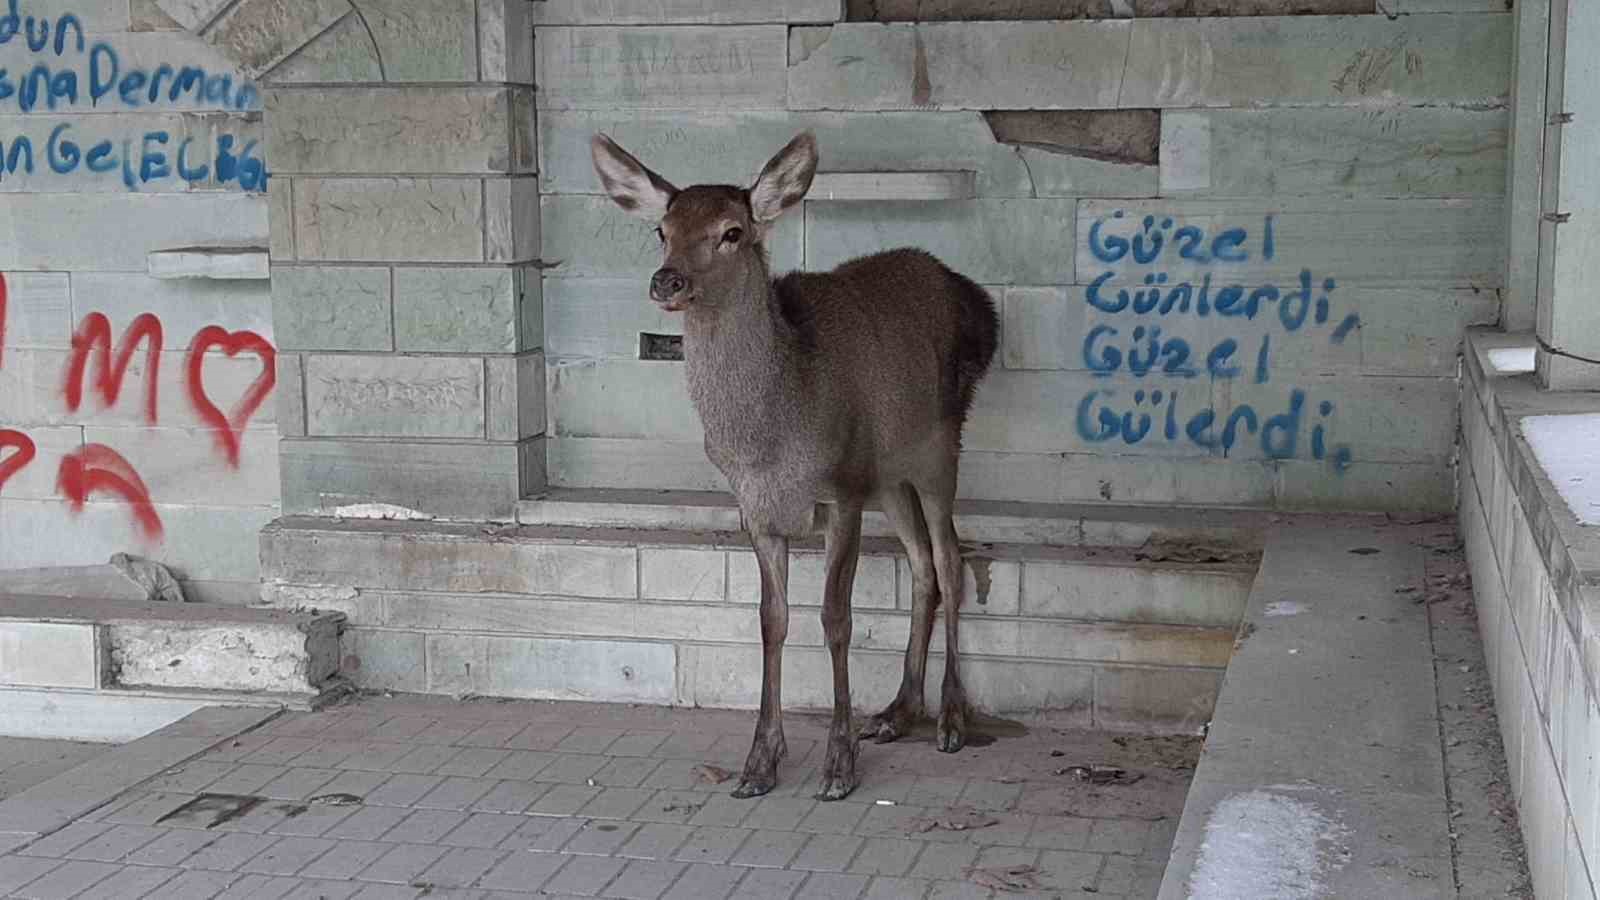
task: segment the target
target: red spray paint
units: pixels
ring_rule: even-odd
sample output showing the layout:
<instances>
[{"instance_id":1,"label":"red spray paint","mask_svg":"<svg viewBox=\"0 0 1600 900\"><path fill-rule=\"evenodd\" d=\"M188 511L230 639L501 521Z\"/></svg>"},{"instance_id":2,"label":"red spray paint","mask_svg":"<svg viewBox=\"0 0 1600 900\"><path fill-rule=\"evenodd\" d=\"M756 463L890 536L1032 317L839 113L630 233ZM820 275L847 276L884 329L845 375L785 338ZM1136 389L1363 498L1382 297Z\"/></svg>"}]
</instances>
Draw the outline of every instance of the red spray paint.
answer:
<instances>
[{"instance_id":1,"label":"red spray paint","mask_svg":"<svg viewBox=\"0 0 1600 900\"><path fill-rule=\"evenodd\" d=\"M110 322L103 314L97 312L86 315L71 339L72 351L68 366L64 391L68 411L77 411L82 401L85 369L92 351L97 350L98 374L93 385L107 407L114 405L120 392L124 376L140 341L146 341L146 421L153 426L157 421L158 374L163 338L161 322L152 314L144 313L135 318L124 333L113 362Z\"/></svg>"},{"instance_id":2,"label":"red spray paint","mask_svg":"<svg viewBox=\"0 0 1600 900\"><path fill-rule=\"evenodd\" d=\"M102 444L88 444L62 459L58 472L57 487L75 513L81 511L88 496L95 493L112 493L118 495L131 506L135 520L148 539L159 541L165 530L151 500L148 489L130 463L113 449Z\"/></svg>"},{"instance_id":3,"label":"red spray paint","mask_svg":"<svg viewBox=\"0 0 1600 900\"><path fill-rule=\"evenodd\" d=\"M192 339L187 360L187 387L190 399L201 419L214 430L218 444L231 468L238 468L243 429L273 388L276 380L275 350L269 342L252 331L230 332L214 324L201 329ZM230 357L246 352L257 353L263 364L263 370L241 397L230 414L225 415L208 397L203 384L203 363L206 352L212 348L220 349Z\"/></svg>"},{"instance_id":4,"label":"red spray paint","mask_svg":"<svg viewBox=\"0 0 1600 900\"><path fill-rule=\"evenodd\" d=\"M29 436L19 431L8 429L0 429L0 492L2 492L7 481L31 462L36 454L36 446ZM8 456L3 451L9 447L15 451Z\"/></svg>"}]
</instances>

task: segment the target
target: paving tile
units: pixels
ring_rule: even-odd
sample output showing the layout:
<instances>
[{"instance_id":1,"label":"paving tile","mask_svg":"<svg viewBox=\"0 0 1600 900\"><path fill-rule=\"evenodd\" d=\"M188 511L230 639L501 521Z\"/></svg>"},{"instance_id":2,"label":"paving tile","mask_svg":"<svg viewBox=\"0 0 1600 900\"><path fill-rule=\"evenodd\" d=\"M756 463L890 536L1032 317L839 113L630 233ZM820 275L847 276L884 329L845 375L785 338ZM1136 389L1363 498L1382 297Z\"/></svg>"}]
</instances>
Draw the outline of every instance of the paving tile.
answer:
<instances>
[{"instance_id":1,"label":"paving tile","mask_svg":"<svg viewBox=\"0 0 1600 900\"><path fill-rule=\"evenodd\" d=\"M236 873L196 870L192 870L183 873L163 884L148 896L162 900L214 900L234 882L243 877Z\"/></svg>"},{"instance_id":2,"label":"paving tile","mask_svg":"<svg viewBox=\"0 0 1600 900\"><path fill-rule=\"evenodd\" d=\"M689 820L689 824L700 826L732 827L740 824L754 811L754 807L749 800L739 800L723 794L709 796L700 810Z\"/></svg>"},{"instance_id":3,"label":"paving tile","mask_svg":"<svg viewBox=\"0 0 1600 900\"><path fill-rule=\"evenodd\" d=\"M335 740L319 739L310 749L288 761L288 765L322 768L345 768L341 764L347 759L364 749L367 745L362 742L350 740Z\"/></svg>"},{"instance_id":4,"label":"paving tile","mask_svg":"<svg viewBox=\"0 0 1600 900\"><path fill-rule=\"evenodd\" d=\"M695 863L727 863L752 832L746 830L720 827L701 827L696 829L687 842L675 852L674 858L680 861Z\"/></svg>"},{"instance_id":5,"label":"paving tile","mask_svg":"<svg viewBox=\"0 0 1600 900\"><path fill-rule=\"evenodd\" d=\"M543 886L543 890L548 893L563 893L581 896L597 896L620 873L629 861L606 857L584 856L570 856L569 860L553 878Z\"/></svg>"},{"instance_id":6,"label":"paving tile","mask_svg":"<svg viewBox=\"0 0 1600 900\"><path fill-rule=\"evenodd\" d=\"M484 773L485 777L498 779L527 780L533 779L544 769L557 759L558 754L548 751L510 750L507 756Z\"/></svg>"},{"instance_id":7,"label":"paving tile","mask_svg":"<svg viewBox=\"0 0 1600 900\"><path fill-rule=\"evenodd\" d=\"M570 839L582 827L582 820L566 817L531 816L498 846L502 850L528 850L553 853Z\"/></svg>"},{"instance_id":8,"label":"paving tile","mask_svg":"<svg viewBox=\"0 0 1600 900\"><path fill-rule=\"evenodd\" d=\"M863 836L904 837L914 832L916 821L934 813L925 807L909 805L871 807L856 828L856 833Z\"/></svg>"},{"instance_id":9,"label":"paving tile","mask_svg":"<svg viewBox=\"0 0 1600 900\"><path fill-rule=\"evenodd\" d=\"M853 900L862 894L868 885L869 877L862 875L853 875L834 873L814 873L808 877L794 896L799 900Z\"/></svg>"},{"instance_id":10,"label":"paving tile","mask_svg":"<svg viewBox=\"0 0 1600 900\"><path fill-rule=\"evenodd\" d=\"M1014 867L1035 865L1041 852L1030 848L997 846L982 848L973 865L986 868L993 867Z\"/></svg>"},{"instance_id":11,"label":"paving tile","mask_svg":"<svg viewBox=\"0 0 1600 900\"><path fill-rule=\"evenodd\" d=\"M1025 842L1027 846L1045 849L1074 850L1087 848L1092 820L1076 817L1040 815L1035 817L1035 823Z\"/></svg>"},{"instance_id":12,"label":"paving tile","mask_svg":"<svg viewBox=\"0 0 1600 900\"><path fill-rule=\"evenodd\" d=\"M973 845L958 844L931 846L921 854L910 872L911 877L929 879L965 879L964 870L973 865L978 856L979 848Z\"/></svg>"},{"instance_id":13,"label":"paving tile","mask_svg":"<svg viewBox=\"0 0 1600 900\"><path fill-rule=\"evenodd\" d=\"M160 896L157 888L181 874L181 870L170 868L119 866L114 876L101 882L79 894L74 900L127 900L131 898Z\"/></svg>"},{"instance_id":14,"label":"paving tile","mask_svg":"<svg viewBox=\"0 0 1600 900\"><path fill-rule=\"evenodd\" d=\"M602 892L603 896L625 900L657 900L688 867L684 863L640 860L629 861L618 877Z\"/></svg>"},{"instance_id":15,"label":"paving tile","mask_svg":"<svg viewBox=\"0 0 1600 900\"><path fill-rule=\"evenodd\" d=\"M674 790L663 790L655 793L645 805L633 814L632 818L638 821L656 822L682 824L686 823L701 811L709 799L708 795L698 792Z\"/></svg>"},{"instance_id":16,"label":"paving tile","mask_svg":"<svg viewBox=\"0 0 1600 900\"><path fill-rule=\"evenodd\" d=\"M969 881L936 881L932 885L927 896L926 900L989 900L995 896L993 892Z\"/></svg>"},{"instance_id":17,"label":"paving tile","mask_svg":"<svg viewBox=\"0 0 1600 900\"><path fill-rule=\"evenodd\" d=\"M365 744L361 750L347 757L338 764L340 768L349 769L383 771L393 771L394 764L413 750L410 744L369 742Z\"/></svg>"},{"instance_id":18,"label":"paving tile","mask_svg":"<svg viewBox=\"0 0 1600 900\"><path fill-rule=\"evenodd\" d=\"M335 794L348 794L364 799L391 777L388 773L373 771L351 770L340 770L333 779L320 786L312 796L323 796Z\"/></svg>"},{"instance_id":19,"label":"paving tile","mask_svg":"<svg viewBox=\"0 0 1600 900\"><path fill-rule=\"evenodd\" d=\"M1150 823L1135 820L1100 819L1094 821L1090 834L1088 849L1098 852L1140 856L1151 833Z\"/></svg>"},{"instance_id":20,"label":"paving tile","mask_svg":"<svg viewBox=\"0 0 1600 900\"><path fill-rule=\"evenodd\" d=\"M291 875L296 874L316 859L336 846L336 841L312 837L287 837L278 841L239 867L239 871L275 875Z\"/></svg>"},{"instance_id":21,"label":"paving tile","mask_svg":"<svg viewBox=\"0 0 1600 900\"><path fill-rule=\"evenodd\" d=\"M396 773L429 774L442 765L459 752L457 748L446 745L425 745L414 747L409 753L393 762L388 768Z\"/></svg>"},{"instance_id":22,"label":"paving tile","mask_svg":"<svg viewBox=\"0 0 1600 900\"><path fill-rule=\"evenodd\" d=\"M569 841L560 848L561 853L574 854L612 856L634 835L639 826L633 824L608 820L585 820Z\"/></svg>"},{"instance_id":23,"label":"paving tile","mask_svg":"<svg viewBox=\"0 0 1600 900\"><path fill-rule=\"evenodd\" d=\"M256 731L238 736L207 752L206 758L211 761L227 761L238 762L276 739L276 735L262 731Z\"/></svg>"},{"instance_id":24,"label":"paving tile","mask_svg":"<svg viewBox=\"0 0 1600 900\"><path fill-rule=\"evenodd\" d=\"M244 763L275 765L290 765L295 758L311 751L319 746L320 741L306 737L280 736L272 739L258 749L242 758Z\"/></svg>"},{"instance_id":25,"label":"paving tile","mask_svg":"<svg viewBox=\"0 0 1600 900\"><path fill-rule=\"evenodd\" d=\"M494 748L463 748L435 770L434 774L449 776L460 776L477 777L484 776L488 771L511 755L513 751Z\"/></svg>"},{"instance_id":26,"label":"paving tile","mask_svg":"<svg viewBox=\"0 0 1600 900\"><path fill-rule=\"evenodd\" d=\"M410 738L410 742L417 744L459 745L461 741L479 727L480 722L457 720L439 720Z\"/></svg>"},{"instance_id":27,"label":"paving tile","mask_svg":"<svg viewBox=\"0 0 1600 900\"><path fill-rule=\"evenodd\" d=\"M526 726L503 745L507 748L533 750L550 750L571 732L572 728L559 726L553 727L547 723Z\"/></svg>"},{"instance_id":28,"label":"paving tile","mask_svg":"<svg viewBox=\"0 0 1600 900\"><path fill-rule=\"evenodd\" d=\"M724 900L742 876L749 871L738 867L702 864L690 864L662 900Z\"/></svg>"},{"instance_id":29,"label":"paving tile","mask_svg":"<svg viewBox=\"0 0 1600 900\"><path fill-rule=\"evenodd\" d=\"M312 803L299 809L294 813L267 823L263 830L267 833L292 836L321 836L341 822L349 818L357 812L359 807Z\"/></svg>"},{"instance_id":30,"label":"paving tile","mask_svg":"<svg viewBox=\"0 0 1600 900\"><path fill-rule=\"evenodd\" d=\"M398 807L377 807L369 806L360 808L356 812L327 830L323 836L341 840L376 840L404 819L409 814L410 810Z\"/></svg>"},{"instance_id":31,"label":"paving tile","mask_svg":"<svg viewBox=\"0 0 1600 900\"><path fill-rule=\"evenodd\" d=\"M115 810L102 817L100 821L116 824L153 825L168 814L194 799L192 795L161 792L163 793L140 793L135 795L127 802L118 806Z\"/></svg>"},{"instance_id":32,"label":"paving tile","mask_svg":"<svg viewBox=\"0 0 1600 900\"><path fill-rule=\"evenodd\" d=\"M416 900L421 894L420 889L407 884L381 883L370 883L362 886L361 890L353 896L352 900Z\"/></svg>"},{"instance_id":33,"label":"paving tile","mask_svg":"<svg viewBox=\"0 0 1600 900\"><path fill-rule=\"evenodd\" d=\"M993 811L989 812L977 811L995 821L985 827L956 832L937 829L918 835L924 839L936 842L969 842L983 845L1024 846L1033 829L1035 817L1031 814Z\"/></svg>"},{"instance_id":34,"label":"paving tile","mask_svg":"<svg viewBox=\"0 0 1600 900\"><path fill-rule=\"evenodd\" d=\"M320 733L335 721L331 716L318 715L310 712L287 712L263 726L260 730L269 734L300 737L310 736Z\"/></svg>"},{"instance_id":35,"label":"paving tile","mask_svg":"<svg viewBox=\"0 0 1600 900\"><path fill-rule=\"evenodd\" d=\"M406 741L425 731L434 725L437 719L426 716L398 715L390 718L369 732L370 736L376 740L385 741Z\"/></svg>"},{"instance_id":36,"label":"paving tile","mask_svg":"<svg viewBox=\"0 0 1600 900\"><path fill-rule=\"evenodd\" d=\"M461 746L474 747L503 747L518 733L526 727L523 723L490 722L479 725L456 743Z\"/></svg>"},{"instance_id":37,"label":"paving tile","mask_svg":"<svg viewBox=\"0 0 1600 900\"><path fill-rule=\"evenodd\" d=\"M902 876L911 868L918 854L925 845L920 842L894 838L868 838L849 866L849 871L868 875Z\"/></svg>"},{"instance_id":38,"label":"paving tile","mask_svg":"<svg viewBox=\"0 0 1600 900\"><path fill-rule=\"evenodd\" d=\"M396 774L373 790L366 796L366 803L372 805L410 806L444 781L438 776L414 774Z\"/></svg>"},{"instance_id":39,"label":"paving tile","mask_svg":"<svg viewBox=\"0 0 1600 900\"><path fill-rule=\"evenodd\" d=\"M580 727L573 730L556 745L556 749L563 752L586 754L598 754L606 752L606 748L624 736L625 731L616 729Z\"/></svg>"},{"instance_id":40,"label":"paving tile","mask_svg":"<svg viewBox=\"0 0 1600 900\"><path fill-rule=\"evenodd\" d=\"M276 836L244 833L229 833L218 836L214 835L215 841L175 863L180 867L228 871L235 870L279 840Z\"/></svg>"},{"instance_id":41,"label":"paving tile","mask_svg":"<svg viewBox=\"0 0 1600 900\"><path fill-rule=\"evenodd\" d=\"M300 879L298 885L279 900L347 900L363 888L361 883L351 881L347 882L335 881L325 879L312 881Z\"/></svg>"},{"instance_id":42,"label":"paving tile","mask_svg":"<svg viewBox=\"0 0 1600 900\"><path fill-rule=\"evenodd\" d=\"M537 774L536 779L540 781L568 784L585 785L593 779L595 774L608 763L607 757L596 755L561 754Z\"/></svg>"},{"instance_id":43,"label":"paving tile","mask_svg":"<svg viewBox=\"0 0 1600 900\"><path fill-rule=\"evenodd\" d=\"M143 786L150 790L192 794L198 793L228 773L236 767L236 763L195 760L164 773Z\"/></svg>"},{"instance_id":44,"label":"paving tile","mask_svg":"<svg viewBox=\"0 0 1600 900\"><path fill-rule=\"evenodd\" d=\"M365 868L356 876L358 880L408 884L447 852L447 848L416 844L400 844L391 846L387 852Z\"/></svg>"},{"instance_id":45,"label":"paving tile","mask_svg":"<svg viewBox=\"0 0 1600 900\"><path fill-rule=\"evenodd\" d=\"M303 768L292 768L282 775L268 783L255 792L261 796L275 799L302 800L323 792L323 788L341 774L337 769Z\"/></svg>"},{"instance_id":46,"label":"paving tile","mask_svg":"<svg viewBox=\"0 0 1600 900\"><path fill-rule=\"evenodd\" d=\"M281 765L265 765L242 763L206 787L209 793L248 795L255 794L264 786L287 772L289 768Z\"/></svg>"},{"instance_id":47,"label":"paving tile","mask_svg":"<svg viewBox=\"0 0 1600 900\"><path fill-rule=\"evenodd\" d=\"M930 884L927 880L880 876L872 878L862 900L912 900L923 897L928 890Z\"/></svg>"},{"instance_id":48,"label":"paving tile","mask_svg":"<svg viewBox=\"0 0 1600 900\"><path fill-rule=\"evenodd\" d=\"M417 800L415 805L419 807L452 810L463 810L471 807L474 802L494 789L498 782L492 779L458 776L451 776L446 778L440 784Z\"/></svg>"},{"instance_id":49,"label":"paving tile","mask_svg":"<svg viewBox=\"0 0 1600 900\"><path fill-rule=\"evenodd\" d=\"M654 770L661 765L661 761L643 755L626 757L614 757L593 776L594 781L599 785L607 787L639 787Z\"/></svg>"},{"instance_id":50,"label":"paving tile","mask_svg":"<svg viewBox=\"0 0 1600 900\"><path fill-rule=\"evenodd\" d=\"M523 817L496 813L473 813L461 824L438 841L443 845L470 848L496 848L523 823Z\"/></svg>"},{"instance_id":51,"label":"paving tile","mask_svg":"<svg viewBox=\"0 0 1600 900\"><path fill-rule=\"evenodd\" d=\"M671 732L659 731L630 731L609 745L606 751L607 755L615 757L648 757L671 736Z\"/></svg>"},{"instance_id":52,"label":"paving tile","mask_svg":"<svg viewBox=\"0 0 1600 900\"><path fill-rule=\"evenodd\" d=\"M650 823L642 826L617 852L618 856L642 859L658 860L671 858L674 851L685 843L694 831L692 827L685 825L658 823Z\"/></svg>"},{"instance_id":53,"label":"paving tile","mask_svg":"<svg viewBox=\"0 0 1600 900\"><path fill-rule=\"evenodd\" d=\"M653 796L653 791L627 788L605 788L580 810L577 814L591 818L628 818L642 808Z\"/></svg>"},{"instance_id":54,"label":"paving tile","mask_svg":"<svg viewBox=\"0 0 1600 900\"><path fill-rule=\"evenodd\" d=\"M215 900L277 900L297 883L296 879L258 874L244 874L224 891L216 896Z\"/></svg>"},{"instance_id":55,"label":"paving tile","mask_svg":"<svg viewBox=\"0 0 1600 900\"><path fill-rule=\"evenodd\" d=\"M114 862L122 859L129 853L153 841L166 831L148 826L118 825L75 848L65 855L69 858Z\"/></svg>"},{"instance_id":56,"label":"paving tile","mask_svg":"<svg viewBox=\"0 0 1600 900\"><path fill-rule=\"evenodd\" d=\"M19 855L59 858L68 856L71 851L111 830L113 826L98 822L80 822L71 823L57 831L34 842L25 848L15 852Z\"/></svg>"},{"instance_id":57,"label":"paving tile","mask_svg":"<svg viewBox=\"0 0 1600 900\"><path fill-rule=\"evenodd\" d=\"M868 810L875 807L862 803L843 800L820 803L796 826L796 830L822 834L847 834L853 832Z\"/></svg>"},{"instance_id":58,"label":"paving tile","mask_svg":"<svg viewBox=\"0 0 1600 900\"><path fill-rule=\"evenodd\" d=\"M385 715L362 711L347 713L335 719L333 723L321 731L319 736L326 740L368 739L389 717Z\"/></svg>"},{"instance_id":59,"label":"paving tile","mask_svg":"<svg viewBox=\"0 0 1600 900\"><path fill-rule=\"evenodd\" d=\"M737 865L765 868L784 868L797 854L809 836L797 832L758 830L751 833L730 862Z\"/></svg>"},{"instance_id":60,"label":"paving tile","mask_svg":"<svg viewBox=\"0 0 1600 900\"><path fill-rule=\"evenodd\" d=\"M417 881L442 888L467 887L495 866L508 853L482 848L459 848L451 850L421 873Z\"/></svg>"},{"instance_id":61,"label":"paving tile","mask_svg":"<svg viewBox=\"0 0 1600 900\"><path fill-rule=\"evenodd\" d=\"M12 896L26 898L30 900L66 900L110 877L122 867L113 864L88 861L67 861L23 887L12 890Z\"/></svg>"},{"instance_id":62,"label":"paving tile","mask_svg":"<svg viewBox=\"0 0 1600 900\"><path fill-rule=\"evenodd\" d=\"M486 812L521 813L528 809L536 800L550 790L552 786L544 783L515 781L500 781L487 793L472 803L472 809Z\"/></svg>"},{"instance_id":63,"label":"paving tile","mask_svg":"<svg viewBox=\"0 0 1600 900\"><path fill-rule=\"evenodd\" d=\"M978 809L997 811L1011 810L1022 795L1025 785L1019 782L1007 783L989 779L971 779L959 799L958 804Z\"/></svg>"},{"instance_id":64,"label":"paving tile","mask_svg":"<svg viewBox=\"0 0 1600 900\"><path fill-rule=\"evenodd\" d=\"M724 798L724 804L707 804L728 807L741 807L746 810L744 818L736 822L748 828L758 829L795 830L799 823L820 804L812 798L782 798L768 795L754 800L740 800L732 798ZM704 822L700 824L737 824L734 822Z\"/></svg>"},{"instance_id":65,"label":"paving tile","mask_svg":"<svg viewBox=\"0 0 1600 900\"><path fill-rule=\"evenodd\" d=\"M785 900L793 895L805 877L805 873L785 870L767 869L755 869L750 871L737 887L735 896L739 897L762 898L766 900Z\"/></svg>"},{"instance_id":66,"label":"paving tile","mask_svg":"<svg viewBox=\"0 0 1600 900\"><path fill-rule=\"evenodd\" d=\"M528 813L538 815L569 816L574 814L596 796L600 793L601 788L566 784L557 784L532 804L528 809Z\"/></svg>"},{"instance_id":67,"label":"paving tile","mask_svg":"<svg viewBox=\"0 0 1600 900\"><path fill-rule=\"evenodd\" d=\"M35 857L2 856L0 860L0 892L11 892L45 875L52 870L66 864L59 860Z\"/></svg>"},{"instance_id":68,"label":"paving tile","mask_svg":"<svg viewBox=\"0 0 1600 900\"><path fill-rule=\"evenodd\" d=\"M126 862L141 865L168 866L178 865L186 858L223 837L224 833L182 829L168 829L153 841L128 854L125 858Z\"/></svg>"},{"instance_id":69,"label":"paving tile","mask_svg":"<svg viewBox=\"0 0 1600 900\"><path fill-rule=\"evenodd\" d=\"M924 776L919 776L907 795L906 804L933 807L948 807L958 805L960 798L968 786L968 779Z\"/></svg>"},{"instance_id":70,"label":"paving tile","mask_svg":"<svg viewBox=\"0 0 1600 900\"><path fill-rule=\"evenodd\" d=\"M391 845L359 840L341 840L329 851L309 864L299 873L302 877L336 879L348 879L377 860L392 849Z\"/></svg>"},{"instance_id":71,"label":"paving tile","mask_svg":"<svg viewBox=\"0 0 1600 900\"><path fill-rule=\"evenodd\" d=\"M578 857L568 857L553 853L529 851L515 851L479 879L478 886L487 889L500 889L532 892L540 890L553 875L568 861Z\"/></svg>"},{"instance_id":72,"label":"paving tile","mask_svg":"<svg viewBox=\"0 0 1600 900\"><path fill-rule=\"evenodd\" d=\"M707 753L720 737L714 733L691 731L675 732L655 748L652 755L665 758L697 759Z\"/></svg>"},{"instance_id":73,"label":"paving tile","mask_svg":"<svg viewBox=\"0 0 1600 900\"><path fill-rule=\"evenodd\" d=\"M466 821L468 816L464 813L444 810L418 809L413 811L402 821L389 831L383 834L380 839L387 842L406 843L433 844Z\"/></svg>"},{"instance_id":74,"label":"paving tile","mask_svg":"<svg viewBox=\"0 0 1600 900\"><path fill-rule=\"evenodd\" d=\"M793 869L824 872L843 872L850 868L851 861L864 845L864 839L848 835L816 834L809 839L790 865ZM863 886L867 879L862 878Z\"/></svg>"}]
</instances>

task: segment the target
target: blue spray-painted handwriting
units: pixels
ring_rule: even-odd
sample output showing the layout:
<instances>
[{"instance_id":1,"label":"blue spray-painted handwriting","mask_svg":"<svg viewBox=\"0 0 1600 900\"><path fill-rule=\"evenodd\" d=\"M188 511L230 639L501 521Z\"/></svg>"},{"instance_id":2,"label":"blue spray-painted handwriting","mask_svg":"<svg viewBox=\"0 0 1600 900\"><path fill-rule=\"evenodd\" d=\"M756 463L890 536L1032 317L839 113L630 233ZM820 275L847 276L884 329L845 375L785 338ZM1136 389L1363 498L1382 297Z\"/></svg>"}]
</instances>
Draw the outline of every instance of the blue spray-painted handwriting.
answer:
<instances>
[{"instance_id":1,"label":"blue spray-painted handwriting","mask_svg":"<svg viewBox=\"0 0 1600 900\"><path fill-rule=\"evenodd\" d=\"M28 135L0 136L0 186L10 177L48 173L64 177L119 177L128 190L139 190L150 184L177 179L190 185L223 188L234 186L247 191L265 191L269 175L264 162L257 154L258 141L224 133L209 141L159 130L145 131L137 137L103 138L79 138L71 122L58 123L42 141Z\"/></svg>"}]
</instances>

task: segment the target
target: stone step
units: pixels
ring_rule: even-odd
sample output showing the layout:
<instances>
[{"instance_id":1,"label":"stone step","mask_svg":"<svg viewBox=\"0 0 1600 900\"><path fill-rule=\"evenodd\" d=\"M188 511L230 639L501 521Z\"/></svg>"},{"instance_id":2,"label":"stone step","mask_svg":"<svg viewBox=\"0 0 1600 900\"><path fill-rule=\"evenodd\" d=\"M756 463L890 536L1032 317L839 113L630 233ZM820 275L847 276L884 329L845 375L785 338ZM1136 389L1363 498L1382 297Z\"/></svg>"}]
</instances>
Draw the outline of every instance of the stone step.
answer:
<instances>
[{"instance_id":1,"label":"stone step","mask_svg":"<svg viewBox=\"0 0 1600 900\"><path fill-rule=\"evenodd\" d=\"M0 593L0 687L29 689L110 690L142 689L276 694L311 697L337 685L339 631L345 617L337 613L314 613L191 603L174 603Z\"/></svg>"}]
</instances>

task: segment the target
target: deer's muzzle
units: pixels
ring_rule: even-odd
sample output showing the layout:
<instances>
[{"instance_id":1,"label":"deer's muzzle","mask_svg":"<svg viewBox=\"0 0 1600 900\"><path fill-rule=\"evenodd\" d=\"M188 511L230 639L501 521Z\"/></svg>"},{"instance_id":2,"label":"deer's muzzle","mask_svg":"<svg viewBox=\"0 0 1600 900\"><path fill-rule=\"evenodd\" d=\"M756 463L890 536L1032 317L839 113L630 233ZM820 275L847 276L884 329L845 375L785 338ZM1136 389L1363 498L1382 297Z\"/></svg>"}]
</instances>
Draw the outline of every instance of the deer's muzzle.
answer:
<instances>
[{"instance_id":1,"label":"deer's muzzle","mask_svg":"<svg viewBox=\"0 0 1600 900\"><path fill-rule=\"evenodd\" d=\"M689 278L676 269L664 267L655 272L650 281L650 295L652 300L669 310L683 309L689 299L691 285Z\"/></svg>"}]
</instances>

